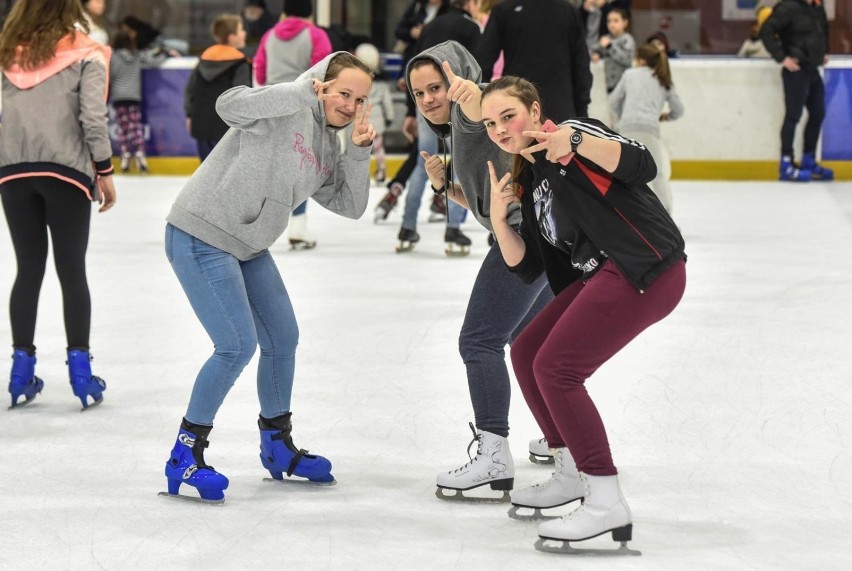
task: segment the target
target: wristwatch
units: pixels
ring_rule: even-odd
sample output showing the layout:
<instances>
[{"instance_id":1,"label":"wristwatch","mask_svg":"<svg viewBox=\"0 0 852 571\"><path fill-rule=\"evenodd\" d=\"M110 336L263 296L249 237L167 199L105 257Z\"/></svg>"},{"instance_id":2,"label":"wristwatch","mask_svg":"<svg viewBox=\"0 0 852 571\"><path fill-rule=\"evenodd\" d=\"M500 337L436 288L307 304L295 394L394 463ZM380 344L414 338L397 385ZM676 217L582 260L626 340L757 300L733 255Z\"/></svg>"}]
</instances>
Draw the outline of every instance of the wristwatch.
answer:
<instances>
[{"instance_id":1,"label":"wristwatch","mask_svg":"<svg viewBox=\"0 0 852 571\"><path fill-rule=\"evenodd\" d=\"M576 153L579 145L583 142L583 137L582 132L574 130L570 137L571 149L573 153Z\"/></svg>"}]
</instances>

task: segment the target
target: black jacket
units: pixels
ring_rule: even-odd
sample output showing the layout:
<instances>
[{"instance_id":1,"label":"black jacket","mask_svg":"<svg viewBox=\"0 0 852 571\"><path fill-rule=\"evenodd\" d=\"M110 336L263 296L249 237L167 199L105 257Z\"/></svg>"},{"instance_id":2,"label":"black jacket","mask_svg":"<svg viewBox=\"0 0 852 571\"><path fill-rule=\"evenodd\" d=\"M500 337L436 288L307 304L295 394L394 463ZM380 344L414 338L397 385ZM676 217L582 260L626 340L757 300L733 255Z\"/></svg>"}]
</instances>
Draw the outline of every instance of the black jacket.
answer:
<instances>
[{"instance_id":1,"label":"black jacket","mask_svg":"<svg viewBox=\"0 0 852 571\"><path fill-rule=\"evenodd\" d=\"M523 77L536 85L541 95L544 113L555 121L560 122L574 117L587 115L592 83L589 54L585 41L585 31L578 10L566 0L505 0L493 8L475 56L483 72L483 81L490 82L494 66L502 49L505 56L504 74Z\"/></svg>"},{"instance_id":2,"label":"black jacket","mask_svg":"<svg viewBox=\"0 0 852 571\"><path fill-rule=\"evenodd\" d=\"M185 114L191 121L191 136L200 140L217 141L223 137L229 128L215 111L216 100L223 92L238 85L251 86L251 61L236 49L221 45L210 47L202 53L198 64L192 73L185 90L184 105Z\"/></svg>"},{"instance_id":3,"label":"black jacket","mask_svg":"<svg viewBox=\"0 0 852 571\"><path fill-rule=\"evenodd\" d=\"M546 184L552 191L553 220L572 227L569 231L580 238L578 242L594 245L594 253L600 253L615 264L632 285L642 291L668 267L685 258L683 237L659 200L647 185L656 175L656 166L649 152L640 143L622 137L595 119L583 118L567 122L571 127L583 133L584 137L598 136L621 143L621 159L615 171L611 174L577 154L567 166L547 161L543 152L535 154L536 162L525 167L518 180L523 190L521 201L523 214L521 233L527 248L523 261L509 269L527 283L531 283L545 271L552 290L557 294L584 275L570 252L551 244L540 231L533 198L537 189Z\"/></svg>"},{"instance_id":4,"label":"black jacket","mask_svg":"<svg viewBox=\"0 0 852 571\"><path fill-rule=\"evenodd\" d=\"M427 0L414 0L407 8L397 25L395 32L395 37L400 40L406 42L407 46L403 55L403 63L407 63L410 59L418 53L417 42L410 34L411 28L423 23L426 17L426 10ZM436 17L446 13L449 9L449 0L443 0Z\"/></svg>"},{"instance_id":5,"label":"black jacket","mask_svg":"<svg viewBox=\"0 0 852 571\"><path fill-rule=\"evenodd\" d=\"M782 0L775 8L760 30L760 37L768 51L777 62L781 62L787 56L797 58L803 68L814 69L822 65L829 48L829 40L827 16L822 3L811 5L804 0Z\"/></svg>"}]
</instances>

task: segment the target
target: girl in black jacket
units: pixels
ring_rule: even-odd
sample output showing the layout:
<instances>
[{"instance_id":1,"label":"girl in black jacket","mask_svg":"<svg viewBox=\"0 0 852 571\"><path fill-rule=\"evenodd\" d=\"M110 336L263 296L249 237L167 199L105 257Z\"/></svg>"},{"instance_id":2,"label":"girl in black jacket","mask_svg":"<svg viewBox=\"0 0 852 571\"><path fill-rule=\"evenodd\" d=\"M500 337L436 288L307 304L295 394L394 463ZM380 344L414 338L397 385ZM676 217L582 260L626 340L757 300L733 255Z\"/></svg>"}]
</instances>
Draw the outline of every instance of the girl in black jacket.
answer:
<instances>
[{"instance_id":1,"label":"girl in black jacket","mask_svg":"<svg viewBox=\"0 0 852 571\"><path fill-rule=\"evenodd\" d=\"M506 264L526 282L545 272L556 297L516 339L511 350L513 366L524 396L551 448L555 449L556 470L548 483L512 492L514 506L542 509L584 499L584 504L568 516L543 523L538 530L541 538L576 542L612 531L614 541L631 540L632 516L620 490L603 423L585 388L586 379L647 327L667 316L681 300L685 285L685 258L683 237L647 183L655 177L656 168L650 153L638 142L621 137L594 119L567 120L559 129L543 119L538 92L529 81L507 75L491 83L482 93L482 118L492 142L516 156L513 173L497 173L491 162L491 221ZM518 200L522 203L523 221L520 236L505 222L509 204Z\"/></svg>"}]
</instances>

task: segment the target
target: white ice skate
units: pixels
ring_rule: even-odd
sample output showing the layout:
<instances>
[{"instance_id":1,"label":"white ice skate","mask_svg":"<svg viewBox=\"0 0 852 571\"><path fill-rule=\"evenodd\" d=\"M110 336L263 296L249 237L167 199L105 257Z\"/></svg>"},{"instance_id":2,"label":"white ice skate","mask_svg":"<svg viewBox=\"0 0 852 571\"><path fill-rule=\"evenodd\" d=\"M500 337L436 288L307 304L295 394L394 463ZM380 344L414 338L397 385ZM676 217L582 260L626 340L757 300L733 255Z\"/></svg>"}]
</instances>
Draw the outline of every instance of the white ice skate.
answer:
<instances>
[{"instance_id":1,"label":"white ice skate","mask_svg":"<svg viewBox=\"0 0 852 571\"><path fill-rule=\"evenodd\" d=\"M288 236L291 249L298 250L313 249L316 245L316 240L313 236L307 229L307 214L291 215L288 227Z\"/></svg>"},{"instance_id":2,"label":"white ice skate","mask_svg":"<svg viewBox=\"0 0 852 571\"><path fill-rule=\"evenodd\" d=\"M509 501L509 491L513 488L514 474L514 466L507 439L486 431L477 431L471 422L470 427L475 436L468 447L468 453L470 457L470 449L474 442L478 443L476 455L465 465L455 470L437 475L436 497L445 500L490 503L500 503ZM492 490L504 492L500 497L477 497L464 495L463 491L474 489L488 484ZM444 494L442 490L452 490L452 495Z\"/></svg>"},{"instance_id":3,"label":"white ice skate","mask_svg":"<svg viewBox=\"0 0 852 571\"><path fill-rule=\"evenodd\" d=\"M538 528L539 539L535 544L536 550L555 553L583 555L642 555L639 551L629 549L626 543L632 539L632 514L621 492L617 476L593 476L580 473L580 477L586 488L585 502L570 514L561 518L541 523ZM569 543L593 538L611 532L613 541L621 542L619 549L596 549L574 548ZM547 545L550 540L560 542L558 546Z\"/></svg>"},{"instance_id":4,"label":"white ice skate","mask_svg":"<svg viewBox=\"0 0 852 571\"><path fill-rule=\"evenodd\" d=\"M529 458L532 463L541 464L553 464L554 460L553 456L549 450L547 440L544 438L531 440L529 443Z\"/></svg>"},{"instance_id":5,"label":"white ice skate","mask_svg":"<svg viewBox=\"0 0 852 571\"><path fill-rule=\"evenodd\" d=\"M554 519L558 516L545 516L541 510L562 506L578 500L583 501L585 493L585 486L580 479L572 457L567 448L554 449L555 468L550 478L543 483L518 490L514 490L511 494L512 507L507 511L510 518L526 521ZM520 513L521 509L526 512L532 508L533 514Z\"/></svg>"}]
</instances>

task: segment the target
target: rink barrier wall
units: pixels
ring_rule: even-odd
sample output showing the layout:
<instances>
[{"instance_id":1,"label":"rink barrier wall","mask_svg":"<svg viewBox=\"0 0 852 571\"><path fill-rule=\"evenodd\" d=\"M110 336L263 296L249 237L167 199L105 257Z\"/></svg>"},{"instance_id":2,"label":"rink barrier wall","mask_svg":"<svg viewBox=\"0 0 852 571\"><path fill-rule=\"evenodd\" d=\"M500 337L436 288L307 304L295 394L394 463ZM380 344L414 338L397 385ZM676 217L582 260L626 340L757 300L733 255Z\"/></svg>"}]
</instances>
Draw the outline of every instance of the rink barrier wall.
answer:
<instances>
[{"instance_id":1,"label":"rink barrier wall","mask_svg":"<svg viewBox=\"0 0 852 571\"><path fill-rule=\"evenodd\" d=\"M671 153L673 179L728 180L777 180L780 129L784 114L783 95L779 66L774 61L723 57L686 57L671 60L673 81L685 107L685 115L680 120L661 124L661 138ZM145 70L143 74L143 117L145 121L146 146L151 173L184 175L192 173L197 166L195 142L186 131L183 110L183 89L196 62L196 58L173 58L157 69ZM826 89L826 114L819 154L840 180L852 180L852 57L833 56L824 70ZM589 114L611 124L601 63L592 64L594 81ZM405 157L400 155L389 155L387 165L387 173L394 173ZM801 150L801 134L805 118L799 124L796 148Z\"/></svg>"}]
</instances>

